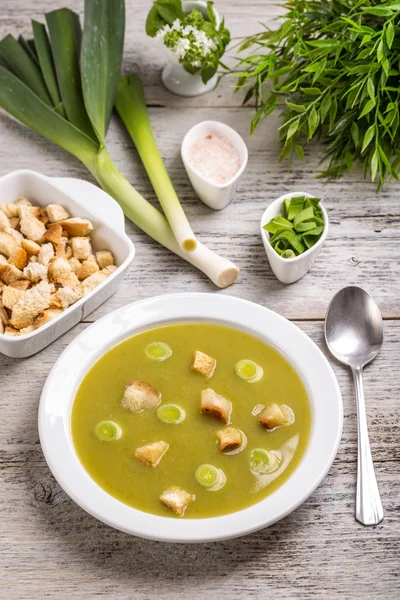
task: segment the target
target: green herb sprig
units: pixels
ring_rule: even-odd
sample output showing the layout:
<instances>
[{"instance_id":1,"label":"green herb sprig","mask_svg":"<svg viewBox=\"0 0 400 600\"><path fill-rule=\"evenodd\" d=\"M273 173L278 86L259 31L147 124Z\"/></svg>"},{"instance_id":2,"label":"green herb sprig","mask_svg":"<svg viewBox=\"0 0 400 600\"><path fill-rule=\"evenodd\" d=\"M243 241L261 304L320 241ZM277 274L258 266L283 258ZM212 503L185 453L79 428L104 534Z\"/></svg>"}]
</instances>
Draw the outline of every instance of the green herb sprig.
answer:
<instances>
[{"instance_id":1,"label":"green herb sprig","mask_svg":"<svg viewBox=\"0 0 400 600\"><path fill-rule=\"evenodd\" d=\"M400 1L360 0L290 0L283 5L287 10L280 27L273 31L265 27L264 31L245 39L238 50L247 52L246 57L238 61L238 88L248 88L244 103L256 100L256 111L251 124L252 133L262 119L281 107L283 120L278 134L284 145L279 159L292 158L296 152L304 161L304 143L321 138L325 145L325 155L330 161L329 166L319 174L323 177L336 178L358 161L362 165L364 178L369 174L373 182L378 176L378 192L386 179L398 179L400 171L400 131L399 127L400 89Z\"/></svg>"}]
</instances>

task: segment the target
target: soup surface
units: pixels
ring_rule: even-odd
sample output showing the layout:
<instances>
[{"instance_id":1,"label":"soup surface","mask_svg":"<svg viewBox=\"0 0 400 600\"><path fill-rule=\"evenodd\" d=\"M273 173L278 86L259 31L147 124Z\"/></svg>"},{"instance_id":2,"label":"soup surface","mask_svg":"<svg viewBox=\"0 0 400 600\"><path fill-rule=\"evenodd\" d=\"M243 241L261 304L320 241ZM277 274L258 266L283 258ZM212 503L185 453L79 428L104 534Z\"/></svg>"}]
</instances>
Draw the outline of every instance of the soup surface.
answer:
<instances>
[{"instance_id":1,"label":"soup surface","mask_svg":"<svg viewBox=\"0 0 400 600\"><path fill-rule=\"evenodd\" d=\"M124 503L143 511L177 518L173 511L160 501L160 495L170 486L177 486L196 497L188 507L183 518L205 518L234 512L260 501L273 492L288 479L299 463L307 446L311 424L311 411L305 387L294 369L279 352L247 333L220 325L205 323L181 323L156 328L139 333L110 350L97 361L85 377L78 390L72 410L72 435L77 454L86 471L101 488ZM126 384L135 380L145 381L162 394L161 405L174 404L185 411L186 418L178 424L163 423L157 416L157 408L134 413L121 406ZM200 412L201 394L208 387L232 402L231 425L243 432L241 451L231 455L221 452L216 433L226 427L217 417ZM258 422L257 410L274 403L288 406L293 412L293 423L269 431ZM135 459L135 449L162 439L170 447L154 469ZM202 486L195 477L197 467L208 463L223 471L226 478L225 485L214 492ZM250 468L253 449L273 450L280 459L279 466L273 472L260 474ZM243 359L250 359L263 368L263 377L254 383L239 378L234 366ZM198 350L216 359L216 368L210 379L192 370L194 353ZM96 436L96 424L108 419L119 425L123 435L113 441L103 441ZM152 342L165 342L173 352L169 358L160 362L152 360L146 354L146 347Z\"/></svg>"}]
</instances>

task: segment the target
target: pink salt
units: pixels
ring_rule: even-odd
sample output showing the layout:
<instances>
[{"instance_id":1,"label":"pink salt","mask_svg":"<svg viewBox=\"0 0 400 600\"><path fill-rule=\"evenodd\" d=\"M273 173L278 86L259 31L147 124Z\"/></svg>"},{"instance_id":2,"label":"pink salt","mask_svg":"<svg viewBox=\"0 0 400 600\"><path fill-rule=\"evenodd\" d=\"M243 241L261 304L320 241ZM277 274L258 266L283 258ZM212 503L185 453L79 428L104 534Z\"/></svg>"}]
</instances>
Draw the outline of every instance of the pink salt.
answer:
<instances>
[{"instance_id":1,"label":"pink salt","mask_svg":"<svg viewBox=\"0 0 400 600\"><path fill-rule=\"evenodd\" d=\"M205 178L217 184L224 184L234 177L240 167L240 158L238 152L229 140L224 137L209 133L204 133L190 146L188 154L188 163Z\"/></svg>"}]
</instances>

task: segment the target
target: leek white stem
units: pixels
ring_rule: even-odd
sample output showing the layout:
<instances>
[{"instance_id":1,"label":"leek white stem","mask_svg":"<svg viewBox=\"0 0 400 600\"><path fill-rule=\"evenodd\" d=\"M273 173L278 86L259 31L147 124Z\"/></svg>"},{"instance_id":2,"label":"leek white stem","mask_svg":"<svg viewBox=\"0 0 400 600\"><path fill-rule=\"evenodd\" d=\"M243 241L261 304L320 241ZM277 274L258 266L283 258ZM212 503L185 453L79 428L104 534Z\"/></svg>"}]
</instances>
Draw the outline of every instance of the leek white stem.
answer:
<instances>
[{"instance_id":1,"label":"leek white stem","mask_svg":"<svg viewBox=\"0 0 400 600\"><path fill-rule=\"evenodd\" d=\"M206 274L214 284L221 288L227 287L235 282L239 274L239 269L230 261L221 257L199 242L193 252L185 252L178 243L170 226L164 215L144 199L130 184L113 163L105 147L98 152L95 161L85 161L86 165L103 189L117 200L127 217L152 238Z\"/></svg>"},{"instance_id":2,"label":"leek white stem","mask_svg":"<svg viewBox=\"0 0 400 600\"><path fill-rule=\"evenodd\" d=\"M184 212L159 152L150 123L144 96L143 86L139 78L133 74L127 77L121 76L119 83L115 106L134 143L173 232L180 246L185 250L190 252L196 249L196 239Z\"/></svg>"}]
</instances>

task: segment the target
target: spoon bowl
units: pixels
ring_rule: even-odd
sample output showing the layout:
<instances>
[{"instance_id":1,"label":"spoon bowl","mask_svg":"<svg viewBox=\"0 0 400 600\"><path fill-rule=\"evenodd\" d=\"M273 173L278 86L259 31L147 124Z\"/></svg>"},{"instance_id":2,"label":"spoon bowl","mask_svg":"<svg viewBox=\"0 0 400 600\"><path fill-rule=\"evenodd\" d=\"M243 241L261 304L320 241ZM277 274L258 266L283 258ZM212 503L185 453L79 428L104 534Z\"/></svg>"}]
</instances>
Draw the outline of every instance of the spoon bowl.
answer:
<instances>
[{"instance_id":1,"label":"spoon bowl","mask_svg":"<svg viewBox=\"0 0 400 600\"><path fill-rule=\"evenodd\" d=\"M325 322L325 336L329 350L339 361L352 367L362 367L372 361L378 353L383 342L383 329L381 313L373 298L362 288L354 286L349 286L339 291L332 300L329 306Z\"/></svg>"}]
</instances>

